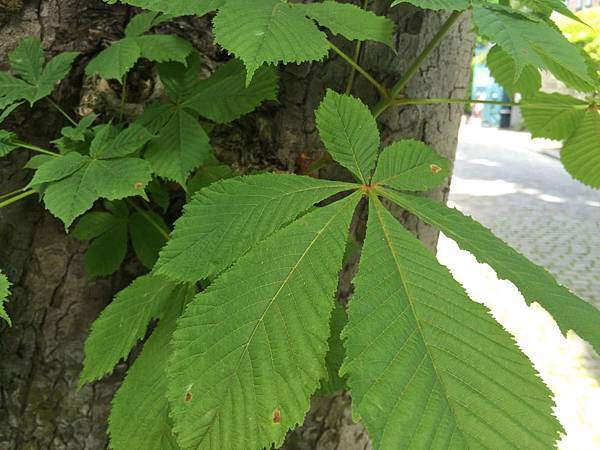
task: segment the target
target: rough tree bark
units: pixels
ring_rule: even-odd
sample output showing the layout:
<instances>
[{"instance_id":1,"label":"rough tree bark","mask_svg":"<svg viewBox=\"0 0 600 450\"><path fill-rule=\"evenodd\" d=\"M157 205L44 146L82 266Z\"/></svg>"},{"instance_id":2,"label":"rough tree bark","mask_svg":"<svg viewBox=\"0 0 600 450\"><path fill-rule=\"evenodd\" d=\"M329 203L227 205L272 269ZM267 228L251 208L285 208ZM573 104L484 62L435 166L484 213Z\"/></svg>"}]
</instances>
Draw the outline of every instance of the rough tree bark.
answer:
<instances>
[{"instance_id":1,"label":"rough tree bark","mask_svg":"<svg viewBox=\"0 0 600 450\"><path fill-rule=\"evenodd\" d=\"M83 343L92 322L117 290L136 274L136 266L127 267L111 279L89 281L83 270L83 246L67 238L60 223L47 214L35 199L30 199L0 212L0 268L7 273L14 285L8 309L15 325L0 327L0 449L98 449L106 447L105 429L110 400L127 365L122 364L105 380L77 391L76 387L83 355ZM288 67L282 70L280 103L267 106L231 127L215 131L214 143L219 157L240 169L269 168L297 171L301 161L318 159L323 151L314 126L314 112L327 87L342 91L350 69L340 60L333 58L323 63ZM60 51L75 50L82 52L74 76L60 87L55 97L72 110L82 101L83 66L106 42L118 38L133 9L121 6L108 6L97 0L0 0L0 67L6 63L6 56L24 36L40 36L49 55ZM381 14L389 13L399 26L395 39L398 55L377 45L365 45L361 61L370 71L390 85L401 75L438 29L446 14L423 11L408 5L389 10L390 0L373 0L370 8ZM465 97L473 40L469 20L465 16L421 68L407 89L407 95L417 97ZM371 448L365 430L351 421L350 400L346 394L315 401L305 426L291 434L286 444L287 449L350 450ZM387 111L381 118L381 127L385 142L402 138L422 139L453 160L461 107L439 105L423 107L408 106ZM43 106L37 106L32 112L19 111L11 123L23 138L46 145L63 125L62 119ZM227 57L212 44L208 18L178 19L169 29L193 41L211 67ZM0 192L8 192L26 185L28 175L21 168L26 157L21 154L0 161ZM411 230L432 249L436 246L437 232L399 212ZM358 76L352 93L373 104L377 93ZM325 166L321 176L344 176L339 170ZM436 198L445 199L448 186L430 193ZM342 297L350 296L351 286L342 284ZM350 45L339 42L350 52Z\"/></svg>"}]
</instances>

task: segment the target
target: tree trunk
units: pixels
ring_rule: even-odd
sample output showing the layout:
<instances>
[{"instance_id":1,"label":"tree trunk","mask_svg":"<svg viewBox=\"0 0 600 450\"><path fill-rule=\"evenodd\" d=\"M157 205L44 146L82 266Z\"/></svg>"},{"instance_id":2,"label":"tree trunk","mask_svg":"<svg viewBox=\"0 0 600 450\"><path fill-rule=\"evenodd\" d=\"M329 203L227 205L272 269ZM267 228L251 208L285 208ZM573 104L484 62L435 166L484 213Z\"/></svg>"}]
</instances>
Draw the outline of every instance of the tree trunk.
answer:
<instances>
[{"instance_id":1,"label":"tree trunk","mask_svg":"<svg viewBox=\"0 0 600 450\"><path fill-rule=\"evenodd\" d=\"M77 391L76 387L83 356L83 344L91 324L116 291L124 286L136 273L136 266L128 267L110 279L92 280L86 278L83 267L83 246L66 237L62 225L46 212L36 199L30 199L0 211L0 266L13 282L13 293L7 308L13 320L12 329L0 324L0 449L100 449L106 446L106 421L112 396L126 368L123 363L105 380ZM314 112L328 87L343 92L348 77L349 67L335 57L324 63L285 67L281 72L280 104L272 104L226 128L216 130L213 141L218 157L242 170L266 168L300 171L304 161L318 159L324 151L315 129ZM82 101L83 67L105 42L118 38L133 9L121 6L108 6L99 0L0 0L0 65L5 63L7 53L25 36L40 36L49 54L69 50L81 51L83 55L78 61L75 75L58 89L54 97L72 110ZM387 85L393 84L432 37L448 14L422 11L409 5L403 5L388 12L399 25L395 40L398 55L379 45L364 45L361 63ZM407 88L407 95L417 97L465 97L473 42L468 17L459 22L422 67ZM371 447L363 427L352 423L349 396L339 395L316 400L304 426L290 434L285 449L362 449ZM422 140L453 160L461 110L459 106L433 106L396 108L383 114L380 122L385 143L405 137ZM44 145L54 138L64 121L44 106L36 106L32 112L19 112L11 123L23 138ZM177 20L166 28L191 40L205 57L206 66L211 67L226 57L212 43L208 18L187 18ZM0 194L26 185L27 172L21 169L26 158L21 154L0 160ZM407 226L433 250L437 240L437 233L406 215ZM358 76L352 93L373 105L376 100L376 92ZM382 15L389 11L390 0L374 0L370 8ZM344 177L340 170L327 165L319 174L324 177ZM347 277L341 288L343 297L348 298L352 290ZM430 194L445 200L447 186ZM351 53L352 47L340 40L339 44Z\"/></svg>"}]
</instances>

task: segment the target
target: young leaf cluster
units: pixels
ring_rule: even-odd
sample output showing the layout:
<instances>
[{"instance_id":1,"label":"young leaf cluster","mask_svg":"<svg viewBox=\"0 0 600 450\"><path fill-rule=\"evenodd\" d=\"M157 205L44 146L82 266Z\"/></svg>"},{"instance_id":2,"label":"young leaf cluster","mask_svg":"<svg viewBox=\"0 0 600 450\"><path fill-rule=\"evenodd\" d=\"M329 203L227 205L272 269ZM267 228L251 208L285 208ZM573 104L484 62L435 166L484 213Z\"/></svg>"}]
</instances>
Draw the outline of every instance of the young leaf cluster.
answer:
<instances>
[{"instance_id":1,"label":"young leaf cluster","mask_svg":"<svg viewBox=\"0 0 600 450\"><path fill-rule=\"evenodd\" d=\"M94 211L87 213L80 218L71 232L71 236L80 240L92 241L85 254L86 272L91 276L107 276L118 270L126 256L129 240L138 259L146 268L151 269L158 258L159 250L166 244L168 226L160 215L149 209L145 210L139 208L132 212L127 203L123 201L105 202L105 211Z\"/></svg>"}]
</instances>

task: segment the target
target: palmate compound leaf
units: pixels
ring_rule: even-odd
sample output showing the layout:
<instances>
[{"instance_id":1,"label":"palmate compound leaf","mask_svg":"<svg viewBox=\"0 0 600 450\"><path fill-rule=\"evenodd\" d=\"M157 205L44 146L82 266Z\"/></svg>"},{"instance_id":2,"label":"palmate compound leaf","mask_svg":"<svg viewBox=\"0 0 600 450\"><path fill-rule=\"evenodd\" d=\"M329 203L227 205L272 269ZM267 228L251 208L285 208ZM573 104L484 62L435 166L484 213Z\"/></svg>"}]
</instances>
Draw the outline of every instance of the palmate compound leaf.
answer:
<instances>
[{"instance_id":1,"label":"palmate compound leaf","mask_svg":"<svg viewBox=\"0 0 600 450\"><path fill-rule=\"evenodd\" d=\"M12 325L11 320L7 313L5 309L4 304L7 300L10 293L10 283L8 279L4 273L0 272L0 318L5 320L9 325Z\"/></svg>"},{"instance_id":2,"label":"palmate compound leaf","mask_svg":"<svg viewBox=\"0 0 600 450\"><path fill-rule=\"evenodd\" d=\"M327 28L334 34L339 34L350 40L370 40L382 43L393 48L393 42L394 22L383 16L379 16L371 12L352 4L344 3L340 3L336 1L327 0L321 3L297 4L296 8L303 12L307 16L315 20L322 26Z\"/></svg>"},{"instance_id":3,"label":"palmate compound leaf","mask_svg":"<svg viewBox=\"0 0 600 450\"><path fill-rule=\"evenodd\" d=\"M380 137L376 122L367 106L358 99L351 96L339 94L329 89L326 95L316 112L316 123L321 138L327 150L336 161L352 172L356 179L364 184L368 184L371 178L371 174L375 166L380 143Z\"/></svg>"},{"instance_id":4,"label":"palmate compound leaf","mask_svg":"<svg viewBox=\"0 0 600 450\"><path fill-rule=\"evenodd\" d=\"M136 158L122 158L107 160L92 159L84 156L85 164L73 174L49 184L43 195L45 206L51 213L64 222L67 229L77 217L92 207L94 202L100 198L112 200L120 199L132 196L144 195L144 188L151 178L151 168L146 161Z\"/></svg>"},{"instance_id":5,"label":"palmate compound leaf","mask_svg":"<svg viewBox=\"0 0 600 450\"><path fill-rule=\"evenodd\" d=\"M370 200L368 226L358 274L355 280L356 293L349 303L349 322L342 334L346 344L347 358L342 368L342 374L348 374L353 400L353 415L365 424L375 449L419 448L438 449L490 448L515 449L552 449L561 426L553 416L551 394L507 332L495 321L484 307L470 300L463 289L437 261L434 255L401 225L372 193Z\"/></svg>"},{"instance_id":6,"label":"palmate compound leaf","mask_svg":"<svg viewBox=\"0 0 600 450\"><path fill-rule=\"evenodd\" d=\"M187 448L223 450L254 449L281 445L287 431L302 421L309 407L310 398L326 374L324 362L329 334L329 319L332 309L349 226L361 193L357 192L347 198L310 212L256 246L193 301L179 321L172 342L174 350L167 370L169 379L168 394L175 433L181 446Z\"/></svg>"},{"instance_id":7,"label":"palmate compound leaf","mask_svg":"<svg viewBox=\"0 0 600 450\"><path fill-rule=\"evenodd\" d=\"M77 217L92 207L94 202L100 198L116 200L132 196L145 195L144 189L151 179L152 171L149 162L133 157L114 157L124 156L135 151L147 142L149 135L143 132L135 125L131 127L134 133L127 129L121 133L111 132L111 127L107 125L96 134L90 149L92 156L83 155L73 152L55 158L41 165L29 185L36 188L48 183L43 192L43 197L46 208L55 216L62 220L67 229Z\"/></svg>"},{"instance_id":8,"label":"palmate compound leaf","mask_svg":"<svg viewBox=\"0 0 600 450\"><path fill-rule=\"evenodd\" d=\"M392 144L383 151L379 158L372 183L391 187L402 190L415 191L427 190L439 186L450 174L450 164L448 160L420 141L410 140L402 140Z\"/></svg>"},{"instance_id":9,"label":"palmate compound leaf","mask_svg":"<svg viewBox=\"0 0 600 450\"><path fill-rule=\"evenodd\" d=\"M181 281L194 281L215 276L257 243L285 224L291 221L320 201L340 192L357 188L354 184L321 180L289 174L261 174L252 176L233 178L218 182L198 192L184 208L184 213L177 221L171 238L161 252L155 268L156 273Z\"/></svg>"},{"instance_id":10,"label":"palmate compound leaf","mask_svg":"<svg viewBox=\"0 0 600 450\"><path fill-rule=\"evenodd\" d=\"M0 109L6 108L2 115L0 122L15 108L14 102L21 99L26 99L31 105L42 98L48 96L53 90L56 84L64 78L70 70L73 62L79 53L75 52L64 52L54 57L44 66L44 56L42 44L38 38L29 37L22 40L14 51L10 53L9 58L12 67L22 79L14 77L4 72L0 72Z\"/></svg>"},{"instance_id":11,"label":"palmate compound leaf","mask_svg":"<svg viewBox=\"0 0 600 450\"><path fill-rule=\"evenodd\" d=\"M576 296L563 286L559 285L547 271L531 262L491 233L487 228L456 210L429 199L385 190L379 190L385 197L423 220L439 229L447 236L455 241L462 249L470 252L482 263L487 263L495 270L499 278L510 280L520 291L528 304L536 302L550 313L563 333L572 330L582 338L590 342L597 352L600 352L600 311Z\"/></svg>"},{"instance_id":12,"label":"palmate compound leaf","mask_svg":"<svg viewBox=\"0 0 600 450\"><path fill-rule=\"evenodd\" d=\"M123 3L153 11L161 12L173 16L194 15L201 16L207 13L215 10L224 4L226 0L120 0ZM118 0L103 0L110 4L114 4Z\"/></svg>"},{"instance_id":13,"label":"palmate compound leaf","mask_svg":"<svg viewBox=\"0 0 600 450\"><path fill-rule=\"evenodd\" d=\"M213 22L213 29L217 43L243 61L247 70L246 84L250 83L256 70L265 63L269 64L286 63L300 63L309 61L322 60L327 54L330 48L325 33L319 30L315 23L306 17L301 10L282 0L228 0L220 9Z\"/></svg>"},{"instance_id":14,"label":"palmate compound leaf","mask_svg":"<svg viewBox=\"0 0 600 450\"><path fill-rule=\"evenodd\" d=\"M473 5L473 20L481 35L498 45L513 58L515 65L515 79L519 78L524 68L529 65L539 68L544 68L552 72L556 77L565 82L571 82L574 77L590 85L596 84L589 72L589 68L586 60L575 45L571 44L555 27L534 16L528 16L506 7L489 3Z\"/></svg>"},{"instance_id":15,"label":"palmate compound leaf","mask_svg":"<svg viewBox=\"0 0 600 450\"><path fill-rule=\"evenodd\" d=\"M426 9L437 10L445 10L462 11L467 9L470 4L469 0L394 0L391 5L392 7L398 5L402 3L410 3L418 7Z\"/></svg>"},{"instance_id":16,"label":"palmate compound leaf","mask_svg":"<svg viewBox=\"0 0 600 450\"><path fill-rule=\"evenodd\" d=\"M594 188L600 189L600 111L597 106L587 110L584 117L571 136L565 142L560 154L562 163L570 174L576 179Z\"/></svg>"},{"instance_id":17,"label":"palmate compound leaf","mask_svg":"<svg viewBox=\"0 0 600 450\"><path fill-rule=\"evenodd\" d=\"M170 341L178 318L183 311L184 307L193 297L196 291L194 285L181 285L174 290L169 299L168 307L150 337L146 342L142 351L128 371L124 381L114 397L109 421L110 447L115 450L180 450L172 431L172 422L169 416L169 407L166 395L167 385L166 367L171 350Z\"/></svg>"},{"instance_id":18,"label":"palmate compound leaf","mask_svg":"<svg viewBox=\"0 0 600 450\"><path fill-rule=\"evenodd\" d=\"M174 294L179 288L177 284L159 276L146 275L138 278L130 285L118 293L115 298L104 310L92 326L92 330L85 344L85 354L84 365L80 378L80 385L100 379L105 375L111 372L116 364L128 355L134 344L145 336L149 322L154 319L161 319L170 308Z\"/></svg>"}]
</instances>

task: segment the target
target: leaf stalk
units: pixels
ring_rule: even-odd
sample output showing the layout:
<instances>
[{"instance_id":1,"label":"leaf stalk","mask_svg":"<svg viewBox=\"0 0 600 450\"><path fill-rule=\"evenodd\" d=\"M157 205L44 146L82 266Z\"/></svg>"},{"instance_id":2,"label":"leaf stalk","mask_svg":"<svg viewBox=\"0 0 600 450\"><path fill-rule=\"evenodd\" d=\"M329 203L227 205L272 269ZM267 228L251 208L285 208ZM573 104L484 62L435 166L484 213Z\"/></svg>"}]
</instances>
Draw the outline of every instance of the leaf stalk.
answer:
<instances>
[{"instance_id":1,"label":"leaf stalk","mask_svg":"<svg viewBox=\"0 0 600 450\"><path fill-rule=\"evenodd\" d=\"M382 98L378 104L373 108L373 114L375 118L379 117L384 111L395 104L395 100L417 72L422 63L426 60L443 39L460 17L463 11L454 11L421 53L415 60L406 72L390 91L389 96Z\"/></svg>"}]
</instances>

